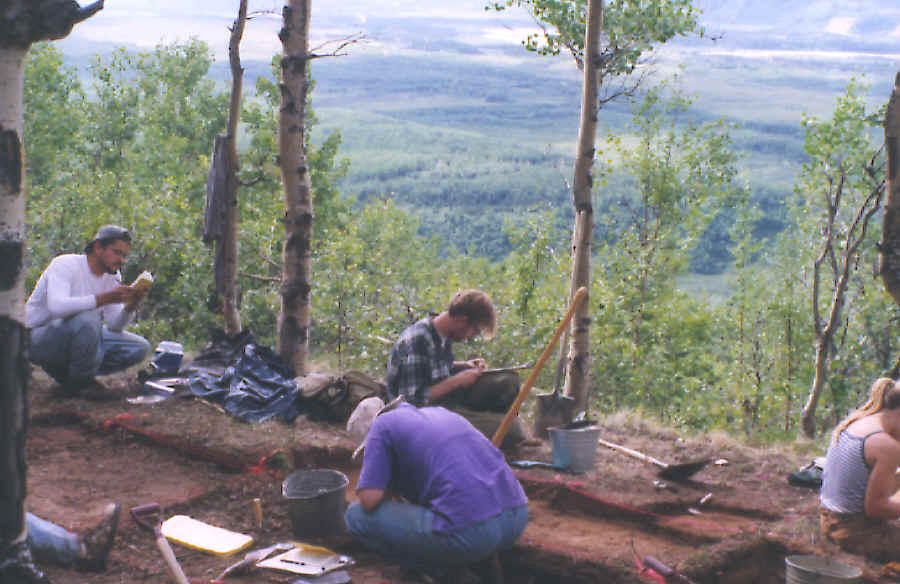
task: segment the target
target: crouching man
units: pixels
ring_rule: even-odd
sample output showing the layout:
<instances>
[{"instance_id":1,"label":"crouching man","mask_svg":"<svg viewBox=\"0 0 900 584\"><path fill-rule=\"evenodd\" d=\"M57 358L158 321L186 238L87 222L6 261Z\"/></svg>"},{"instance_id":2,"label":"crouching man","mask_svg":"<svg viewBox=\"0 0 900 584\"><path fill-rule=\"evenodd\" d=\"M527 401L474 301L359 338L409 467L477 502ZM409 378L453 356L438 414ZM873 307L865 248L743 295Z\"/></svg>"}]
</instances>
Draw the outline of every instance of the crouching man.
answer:
<instances>
[{"instance_id":1,"label":"crouching man","mask_svg":"<svg viewBox=\"0 0 900 584\"><path fill-rule=\"evenodd\" d=\"M119 271L130 251L131 236L126 229L113 225L105 225L99 229L94 239L85 246L85 254L64 254L56 257L42 273L26 305L26 326L30 331L30 360L41 367L60 384L67 394L76 395L87 389L101 389L94 377L123 370L142 361L150 349L146 339L123 330L130 321L138 304L146 294L146 290L122 285Z\"/></svg>"},{"instance_id":2,"label":"crouching man","mask_svg":"<svg viewBox=\"0 0 900 584\"><path fill-rule=\"evenodd\" d=\"M351 504L345 513L346 527L368 547L388 559L446 581L454 581L468 564L498 580L499 568L496 552L512 546L524 531L528 518L527 498L500 451L463 417L442 407L417 407L401 402L392 409L375 414L377 408L365 407L370 398L362 403L348 424L360 434L370 425L364 440L362 470L356 489L359 501ZM361 416L375 421L359 421Z\"/></svg>"}]
</instances>

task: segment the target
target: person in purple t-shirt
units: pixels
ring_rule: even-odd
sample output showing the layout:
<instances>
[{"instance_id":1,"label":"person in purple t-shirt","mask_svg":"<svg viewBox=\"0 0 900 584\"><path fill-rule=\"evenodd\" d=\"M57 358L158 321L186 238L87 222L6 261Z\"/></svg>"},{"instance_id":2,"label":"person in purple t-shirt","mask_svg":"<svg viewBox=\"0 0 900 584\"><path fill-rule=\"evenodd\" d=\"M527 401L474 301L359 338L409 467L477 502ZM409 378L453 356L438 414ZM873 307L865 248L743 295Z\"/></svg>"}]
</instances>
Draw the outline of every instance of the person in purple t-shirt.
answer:
<instances>
[{"instance_id":1,"label":"person in purple t-shirt","mask_svg":"<svg viewBox=\"0 0 900 584\"><path fill-rule=\"evenodd\" d=\"M358 500L348 507L345 517L348 530L374 551L409 568L439 571L463 567L486 559L496 562L496 551L512 546L522 533L528 520L528 502L523 490L499 450L463 417L442 407L417 408L404 403L375 417L365 438L362 469L356 488Z\"/></svg>"}]
</instances>

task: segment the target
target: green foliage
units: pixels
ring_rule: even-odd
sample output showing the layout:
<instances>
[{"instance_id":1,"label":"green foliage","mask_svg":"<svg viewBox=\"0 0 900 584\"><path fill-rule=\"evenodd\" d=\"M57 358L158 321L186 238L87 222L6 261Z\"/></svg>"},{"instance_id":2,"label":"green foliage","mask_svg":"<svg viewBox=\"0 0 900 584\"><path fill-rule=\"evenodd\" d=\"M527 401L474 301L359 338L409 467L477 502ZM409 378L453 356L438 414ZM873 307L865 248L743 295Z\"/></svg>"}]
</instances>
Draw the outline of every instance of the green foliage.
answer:
<instances>
[{"instance_id":1,"label":"green foliage","mask_svg":"<svg viewBox=\"0 0 900 584\"><path fill-rule=\"evenodd\" d=\"M783 176L761 193L754 182L739 184L733 135L745 146L754 131L693 114L686 99L652 90L627 121L617 122L601 158L608 162L593 198L598 219L592 292L592 409L635 408L687 428L729 428L757 438L789 437L812 378L813 331L809 301L810 264L819 227L816 194L825 185L822 168L846 170L848 197L860 197L872 184L860 170L879 135L859 90L852 86L829 121L806 120L806 165L794 204L783 196ZM381 375L392 339L426 312L442 310L453 292L463 287L481 287L495 298L501 326L497 339L457 345L459 359L482 355L495 366L535 361L564 313L569 292L571 210L563 177L569 171L559 148L530 139L536 124L497 139L451 127L436 128L389 115L329 108L308 147L315 206L311 345L315 361ZM55 253L79 250L101 222L127 225L137 236L125 280L146 268L154 272L157 282L134 327L154 341L173 337L193 347L206 341L206 327L220 322L212 287L212 251L200 243L204 185L214 135L225 128L226 92L209 81L210 55L203 44L193 41L140 53L121 52L94 61L82 83L49 45L37 46L30 54L26 80L26 135L30 188L28 203L30 284ZM276 71L260 79L242 114L239 269L242 319L265 344L274 345L283 234L280 171L276 165L279 92ZM874 229L856 264L842 330L835 345L830 389L821 409L822 422L831 422L859 400L872 378L893 363L896 347L890 330L897 313L865 267L874 265ZM733 259L728 299L713 305L684 292L678 283L690 277L691 262L699 254ZM354 152L367 152L365 162L350 168L334 116L353 116L360 127L349 133ZM540 389L553 386L555 373L552 361L537 379ZM410 133L426 138L426 148L409 149ZM556 123L558 112L533 107L534 124L546 113ZM488 85L480 89L498 105L501 92ZM778 240L759 238L779 230L782 219L789 227ZM439 115L469 116L444 107ZM456 234L440 241L433 233ZM526 91L516 79L512 91ZM805 156L787 148L782 155Z\"/></svg>"},{"instance_id":2,"label":"green foliage","mask_svg":"<svg viewBox=\"0 0 900 584\"><path fill-rule=\"evenodd\" d=\"M793 249L795 258L803 261L810 287L817 284L820 322L815 322L816 315L810 305L808 320L811 327L821 328L832 309L841 277L841 257L855 238L862 238L859 247L851 253L849 279L840 300L841 316L838 330L829 351L831 372L828 378L830 397L820 415L826 426L858 403L859 392L866 389L873 379L884 374L890 361L883 358L892 344L884 326L895 318L897 310L874 277L871 267L877 264L878 220L875 216L866 230L858 219L877 210L875 195L884 187L884 159L882 150L884 109L870 110L865 99L866 87L851 80L844 94L838 97L832 116L827 121L805 116L803 123L806 135L804 145L810 160L804 164L796 189L796 203L789 207L796 229L781 236ZM818 257L821 267L817 282L811 268Z\"/></svg>"},{"instance_id":3,"label":"green foliage","mask_svg":"<svg viewBox=\"0 0 900 584\"><path fill-rule=\"evenodd\" d=\"M84 121L84 93L76 71L64 65L62 55L48 43L39 43L32 46L27 57L27 72L24 88L24 101L30 106L25 112L25 133L28 137L27 175L32 186L48 186L61 175L67 175L76 160L59 156L59 152L71 152L77 148L77 133Z\"/></svg>"},{"instance_id":4,"label":"green foliage","mask_svg":"<svg viewBox=\"0 0 900 584\"><path fill-rule=\"evenodd\" d=\"M666 42L677 36L684 36L698 29L698 15L690 0L612 0L605 2L602 16L603 40L599 60L601 77L627 75L633 72L638 65L641 56L655 46ZM545 55L557 55L563 50L570 52L580 64L583 60L584 41L587 0L504 0L490 4L487 8L500 11L512 6L525 7L543 27L543 32L530 35L522 42L526 49Z\"/></svg>"},{"instance_id":5,"label":"green foliage","mask_svg":"<svg viewBox=\"0 0 900 584\"><path fill-rule=\"evenodd\" d=\"M52 155L70 166L49 178L39 171L34 174L27 210L31 248L29 279L33 281L53 256L62 251L78 251L101 223L117 223L128 227L135 235L131 257L122 274L127 282L145 268L154 273L156 282L148 302L142 303L136 329L160 338L178 338L190 342L216 319L202 308L211 276L210 256L198 240L204 202L203 191L213 134L224 124L226 98L207 78L210 61L207 46L196 40L182 45L160 46L148 53L131 53L122 48L107 58L95 58L88 70L92 97L85 100L74 81L74 72L58 71L69 97L51 107L47 102L63 97L34 86L26 95L25 110L38 116L54 116L36 122L25 131L35 133L57 122L54 118L76 110L64 123L65 132L50 132L31 143L31 135L26 133L28 155L43 159L42 152L56 150ZM31 55L27 70L29 82L44 82L61 60L53 48L41 47Z\"/></svg>"}]
</instances>

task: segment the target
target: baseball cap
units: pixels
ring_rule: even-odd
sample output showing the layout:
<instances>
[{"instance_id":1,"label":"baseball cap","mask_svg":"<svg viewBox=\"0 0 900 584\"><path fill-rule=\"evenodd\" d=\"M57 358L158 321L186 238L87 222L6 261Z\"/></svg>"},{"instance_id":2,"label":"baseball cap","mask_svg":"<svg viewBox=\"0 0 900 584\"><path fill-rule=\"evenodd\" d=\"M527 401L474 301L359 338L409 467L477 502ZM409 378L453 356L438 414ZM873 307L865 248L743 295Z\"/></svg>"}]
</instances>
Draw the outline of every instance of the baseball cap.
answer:
<instances>
[{"instance_id":1,"label":"baseball cap","mask_svg":"<svg viewBox=\"0 0 900 584\"><path fill-rule=\"evenodd\" d=\"M92 240L88 241L84 248L85 254L89 253L94 243L98 241L107 241L123 240L129 243L131 242L131 233L126 229L116 225L108 224L100 227Z\"/></svg>"},{"instance_id":2,"label":"baseball cap","mask_svg":"<svg viewBox=\"0 0 900 584\"><path fill-rule=\"evenodd\" d=\"M131 236L128 230L122 227L116 225L108 224L100 227L94 237L93 241L110 239L111 240L124 240L130 242L131 240Z\"/></svg>"},{"instance_id":3,"label":"baseball cap","mask_svg":"<svg viewBox=\"0 0 900 584\"><path fill-rule=\"evenodd\" d=\"M354 410L347 422L346 429L351 436L360 443L350 458L355 461L364 450L366 437L375 418L381 414L394 409L406 401L405 396L399 396L387 404L377 397L372 397L362 400Z\"/></svg>"}]
</instances>

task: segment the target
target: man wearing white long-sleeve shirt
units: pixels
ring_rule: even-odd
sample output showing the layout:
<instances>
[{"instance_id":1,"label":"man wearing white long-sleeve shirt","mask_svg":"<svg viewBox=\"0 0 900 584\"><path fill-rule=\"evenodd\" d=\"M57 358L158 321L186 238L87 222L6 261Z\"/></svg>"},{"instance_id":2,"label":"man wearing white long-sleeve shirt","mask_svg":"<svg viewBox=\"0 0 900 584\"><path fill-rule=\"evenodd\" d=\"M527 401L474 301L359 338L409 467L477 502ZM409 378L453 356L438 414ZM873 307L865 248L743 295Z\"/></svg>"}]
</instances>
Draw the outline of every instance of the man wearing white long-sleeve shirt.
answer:
<instances>
[{"instance_id":1,"label":"man wearing white long-sleeve shirt","mask_svg":"<svg viewBox=\"0 0 900 584\"><path fill-rule=\"evenodd\" d=\"M85 254L64 254L56 257L41 275L26 305L26 326L30 331L30 360L40 366L62 386L66 393L77 394L86 388L96 385L95 376L117 372L142 361L151 347L146 339L123 330L131 320L137 305L146 294L146 290L122 285L119 271L130 251L131 236L126 229L113 225L105 225L99 229L94 239L85 246Z\"/></svg>"}]
</instances>

